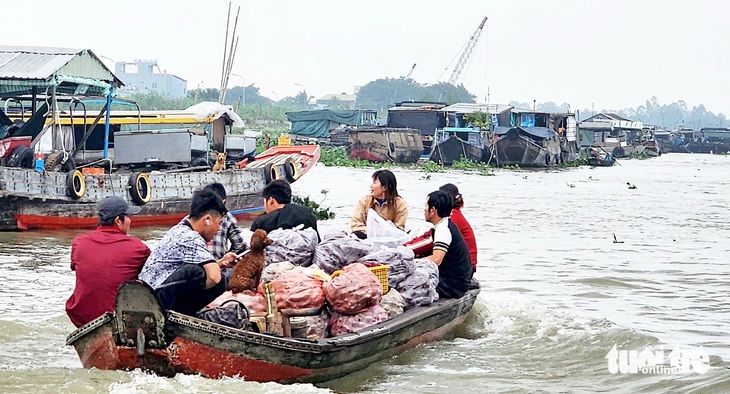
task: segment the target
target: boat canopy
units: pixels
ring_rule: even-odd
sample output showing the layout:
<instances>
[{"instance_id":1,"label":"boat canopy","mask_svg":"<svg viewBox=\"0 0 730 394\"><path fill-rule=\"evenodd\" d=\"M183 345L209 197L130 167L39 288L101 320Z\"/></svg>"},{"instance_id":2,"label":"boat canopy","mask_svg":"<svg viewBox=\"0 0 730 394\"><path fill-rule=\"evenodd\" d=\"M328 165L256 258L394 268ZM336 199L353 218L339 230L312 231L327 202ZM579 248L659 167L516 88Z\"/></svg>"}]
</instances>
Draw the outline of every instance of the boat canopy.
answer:
<instances>
[{"instance_id":1,"label":"boat canopy","mask_svg":"<svg viewBox=\"0 0 730 394\"><path fill-rule=\"evenodd\" d=\"M43 94L47 88L55 88L56 94L91 95L101 95L106 96L115 89L123 85L122 81L115 76L99 59L90 49L77 49L23 46L8 46L0 45L0 98L6 98L29 94Z\"/></svg>"},{"instance_id":2,"label":"boat canopy","mask_svg":"<svg viewBox=\"0 0 730 394\"><path fill-rule=\"evenodd\" d=\"M541 139L550 139L555 136L555 132L549 128L543 127L523 127L515 126L517 127L496 126L495 129L495 135L504 135L508 133L511 129L516 129L520 132L528 134L533 137Z\"/></svg>"},{"instance_id":3,"label":"boat canopy","mask_svg":"<svg viewBox=\"0 0 730 394\"><path fill-rule=\"evenodd\" d=\"M357 126L366 124L370 125L374 125L376 112L371 110L339 110L323 109L318 110L291 112L286 113L288 120L292 122L291 133L304 136L318 138L324 138L329 137L329 131L334 128L330 122L353 126Z\"/></svg>"}]
</instances>

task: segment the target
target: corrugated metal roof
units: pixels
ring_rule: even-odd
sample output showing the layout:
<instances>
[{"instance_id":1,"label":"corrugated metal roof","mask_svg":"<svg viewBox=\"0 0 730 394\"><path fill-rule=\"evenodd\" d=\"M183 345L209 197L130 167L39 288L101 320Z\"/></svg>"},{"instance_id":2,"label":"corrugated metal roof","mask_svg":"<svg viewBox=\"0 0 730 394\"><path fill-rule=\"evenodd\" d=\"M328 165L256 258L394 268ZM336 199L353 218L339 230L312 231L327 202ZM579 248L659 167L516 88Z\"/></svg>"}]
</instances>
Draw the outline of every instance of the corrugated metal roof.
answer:
<instances>
[{"instance_id":1,"label":"corrugated metal roof","mask_svg":"<svg viewBox=\"0 0 730 394\"><path fill-rule=\"evenodd\" d=\"M0 78L7 79L31 79L46 80L83 50L61 48L31 47L0 46Z\"/></svg>"},{"instance_id":2,"label":"corrugated metal roof","mask_svg":"<svg viewBox=\"0 0 730 394\"><path fill-rule=\"evenodd\" d=\"M74 77L90 78L105 81L114 81L118 86L121 82L89 49L80 49L24 46L6 46L0 45L0 79L29 80L48 81L53 75L62 75Z\"/></svg>"},{"instance_id":3,"label":"corrugated metal roof","mask_svg":"<svg viewBox=\"0 0 730 394\"><path fill-rule=\"evenodd\" d=\"M460 113L466 113L481 112L494 114L503 112L504 111L513 108L511 105L497 104L473 103L457 103L443 108L440 110L445 112Z\"/></svg>"}]
</instances>

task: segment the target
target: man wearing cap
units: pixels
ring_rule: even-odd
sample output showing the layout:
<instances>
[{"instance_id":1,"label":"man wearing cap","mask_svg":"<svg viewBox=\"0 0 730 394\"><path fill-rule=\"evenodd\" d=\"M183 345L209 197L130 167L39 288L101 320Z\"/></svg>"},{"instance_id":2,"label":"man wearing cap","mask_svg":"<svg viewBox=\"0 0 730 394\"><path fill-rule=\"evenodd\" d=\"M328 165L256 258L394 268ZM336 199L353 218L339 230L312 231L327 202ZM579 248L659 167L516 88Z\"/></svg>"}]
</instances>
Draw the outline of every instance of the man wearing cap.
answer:
<instances>
[{"instance_id":1,"label":"man wearing cap","mask_svg":"<svg viewBox=\"0 0 730 394\"><path fill-rule=\"evenodd\" d=\"M66 303L66 312L73 324L79 327L114 309L116 296L119 285L123 282L136 279L150 253L150 249L139 239L127 235L131 222L131 215L139 213L140 208L136 206L129 206L125 200L117 196L108 196L97 203L99 222L98 229L76 237L72 242L71 255L71 270L76 271L76 282L74 291Z\"/></svg>"}]
</instances>

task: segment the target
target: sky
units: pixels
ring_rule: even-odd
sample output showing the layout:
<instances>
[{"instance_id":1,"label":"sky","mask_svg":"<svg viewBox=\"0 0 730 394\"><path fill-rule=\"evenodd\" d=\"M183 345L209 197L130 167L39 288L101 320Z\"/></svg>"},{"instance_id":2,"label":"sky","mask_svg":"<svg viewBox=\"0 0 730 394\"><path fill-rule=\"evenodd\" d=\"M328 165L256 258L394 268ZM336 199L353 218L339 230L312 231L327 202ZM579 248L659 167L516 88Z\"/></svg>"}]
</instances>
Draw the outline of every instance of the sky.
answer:
<instances>
[{"instance_id":1,"label":"sky","mask_svg":"<svg viewBox=\"0 0 730 394\"><path fill-rule=\"evenodd\" d=\"M459 80L480 102L507 103L511 101L568 103L572 107L615 110L642 105L654 95L662 105L683 100L691 107L701 104L714 113L730 114L730 2L722 0L602 0L463 0L437 1L233 0L231 24L240 5L238 28L239 44L233 68L229 86L255 84L263 95L277 100L304 90L317 98L329 93L353 93L355 87L380 78L397 78L406 75L414 63L418 64L410 76L419 83L430 84L448 80L456 60L485 15L488 19L476 47ZM220 86L229 0L128 0L116 1L70 0L62 5L56 0L4 1L3 35L2 44L89 48L112 67L112 60L157 59L160 68L187 80L189 89Z\"/></svg>"}]
</instances>

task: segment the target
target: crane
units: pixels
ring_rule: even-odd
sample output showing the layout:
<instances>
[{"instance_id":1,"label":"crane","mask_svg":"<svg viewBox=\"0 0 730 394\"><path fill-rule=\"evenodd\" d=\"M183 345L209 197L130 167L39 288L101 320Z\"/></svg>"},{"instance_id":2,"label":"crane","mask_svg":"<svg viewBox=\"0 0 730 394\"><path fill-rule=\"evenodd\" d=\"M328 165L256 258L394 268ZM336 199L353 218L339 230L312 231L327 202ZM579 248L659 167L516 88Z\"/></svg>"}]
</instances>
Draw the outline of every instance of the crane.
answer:
<instances>
[{"instance_id":1,"label":"crane","mask_svg":"<svg viewBox=\"0 0 730 394\"><path fill-rule=\"evenodd\" d=\"M416 66L416 63L414 63L412 67L410 69L405 78L405 79L409 79L411 76Z\"/></svg>"},{"instance_id":2,"label":"crane","mask_svg":"<svg viewBox=\"0 0 730 394\"><path fill-rule=\"evenodd\" d=\"M454 85L458 79L465 66L478 42L482 31L485 24L488 18L485 16L478 27L472 35L466 45L448 81L449 84Z\"/></svg>"},{"instance_id":3,"label":"crane","mask_svg":"<svg viewBox=\"0 0 730 394\"><path fill-rule=\"evenodd\" d=\"M407 74L404 78L406 80L410 78L416 66L416 63L414 63ZM398 91L397 87L394 92L393 99L393 101L395 101Z\"/></svg>"}]
</instances>

